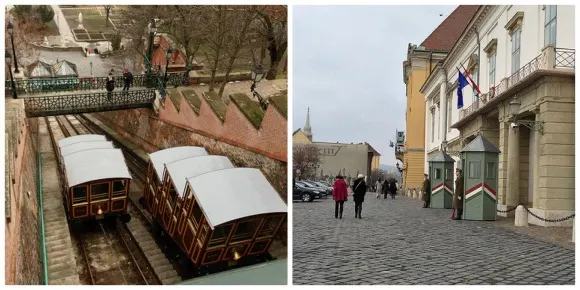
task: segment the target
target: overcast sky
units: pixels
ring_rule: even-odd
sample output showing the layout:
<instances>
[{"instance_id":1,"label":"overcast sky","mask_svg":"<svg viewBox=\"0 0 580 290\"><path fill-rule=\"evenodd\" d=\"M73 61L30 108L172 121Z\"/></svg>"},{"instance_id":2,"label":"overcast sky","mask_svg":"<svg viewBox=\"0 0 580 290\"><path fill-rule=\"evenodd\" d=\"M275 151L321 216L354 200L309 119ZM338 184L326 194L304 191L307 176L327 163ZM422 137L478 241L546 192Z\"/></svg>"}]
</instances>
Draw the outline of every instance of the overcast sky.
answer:
<instances>
[{"instance_id":1,"label":"overcast sky","mask_svg":"<svg viewBox=\"0 0 580 290\"><path fill-rule=\"evenodd\" d=\"M320 141L350 143L369 142L381 155L381 164L395 165L394 148L389 147L389 140L395 141L395 130L405 130L405 110L406 100L402 64L406 57L408 43L420 44L457 6L294 6L293 33L293 129L302 128L305 123L307 107L310 107L311 126L314 140Z\"/></svg>"}]
</instances>

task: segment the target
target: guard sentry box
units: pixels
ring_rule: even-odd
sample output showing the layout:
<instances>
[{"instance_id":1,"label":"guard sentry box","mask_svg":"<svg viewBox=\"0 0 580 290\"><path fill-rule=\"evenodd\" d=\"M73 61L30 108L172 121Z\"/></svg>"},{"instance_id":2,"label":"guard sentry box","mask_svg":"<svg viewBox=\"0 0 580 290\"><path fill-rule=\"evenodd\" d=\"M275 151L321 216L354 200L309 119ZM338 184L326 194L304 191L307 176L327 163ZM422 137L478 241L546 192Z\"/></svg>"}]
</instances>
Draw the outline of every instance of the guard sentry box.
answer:
<instances>
[{"instance_id":1,"label":"guard sentry box","mask_svg":"<svg viewBox=\"0 0 580 290\"><path fill-rule=\"evenodd\" d=\"M467 220L496 221L498 178L498 163L500 150L494 145L482 136L480 135L461 150L461 156L463 171L465 194L463 200L463 219Z\"/></svg>"},{"instance_id":2,"label":"guard sentry box","mask_svg":"<svg viewBox=\"0 0 580 290\"><path fill-rule=\"evenodd\" d=\"M438 151L429 161L429 176L431 184L431 191L430 208L448 209L452 208L454 181L453 177L454 159L446 153L442 151Z\"/></svg>"}]
</instances>

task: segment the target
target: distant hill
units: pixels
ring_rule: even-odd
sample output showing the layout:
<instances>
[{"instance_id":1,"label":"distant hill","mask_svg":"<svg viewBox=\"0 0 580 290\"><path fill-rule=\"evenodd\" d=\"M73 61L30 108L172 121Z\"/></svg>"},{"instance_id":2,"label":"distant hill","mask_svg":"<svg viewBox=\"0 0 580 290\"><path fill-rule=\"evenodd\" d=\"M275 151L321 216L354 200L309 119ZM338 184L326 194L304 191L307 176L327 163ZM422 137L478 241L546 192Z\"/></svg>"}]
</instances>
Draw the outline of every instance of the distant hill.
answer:
<instances>
[{"instance_id":1,"label":"distant hill","mask_svg":"<svg viewBox=\"0 0 580 290\"><path fill-rule=\"evenodd\" d=\"M379 168L388 172L389 171L393 169L394 168L396 167L392 165L389 165L381 164L380 163Z\"/></svg>"}]
</instances>

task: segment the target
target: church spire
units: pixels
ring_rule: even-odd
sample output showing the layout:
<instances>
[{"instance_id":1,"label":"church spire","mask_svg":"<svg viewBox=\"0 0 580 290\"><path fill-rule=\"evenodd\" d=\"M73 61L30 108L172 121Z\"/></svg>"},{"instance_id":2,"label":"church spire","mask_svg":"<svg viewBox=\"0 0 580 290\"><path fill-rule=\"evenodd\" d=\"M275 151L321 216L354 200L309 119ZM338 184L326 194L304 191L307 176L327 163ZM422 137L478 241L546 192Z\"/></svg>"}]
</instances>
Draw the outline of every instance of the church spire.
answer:
<instances>
[{"instance_id":1,"label":"church spire","mask_svg":"<svg viewBox=\"0 0 580 290\"><path fill-rule=\"evenodd\" d=\"M312 134L311 130L310 121L309 106L308 109L307 113L306 122L304 128L304 132L306 136L307 136L310 141L312 141Z\"/></svg>"}]
</instances>

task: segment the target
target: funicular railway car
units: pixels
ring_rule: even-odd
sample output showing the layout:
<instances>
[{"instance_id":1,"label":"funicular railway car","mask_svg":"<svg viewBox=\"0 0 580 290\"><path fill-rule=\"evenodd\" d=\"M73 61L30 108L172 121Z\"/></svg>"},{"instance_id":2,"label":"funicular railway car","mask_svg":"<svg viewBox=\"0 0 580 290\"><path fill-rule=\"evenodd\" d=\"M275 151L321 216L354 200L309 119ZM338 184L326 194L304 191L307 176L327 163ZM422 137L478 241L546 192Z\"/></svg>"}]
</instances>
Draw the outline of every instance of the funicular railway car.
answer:
<instances>
[{"instance_id":1,"label":"funicular railway car","mask_svg":"<svg viewBox=\"0 0 580 290\"><path fill-rule=\"evenodd\" d=\"M130 188L131 177L121 150L114 148L109 141L88 141L86 142L62 142L60 149L61 172L65 207L69 221L74 225L90 220L121 217L121 221L128 222L131 216L126 213L127 198Z\"/></svg>"},{"instance_id":2,"label":"funicular railway car","mask_svg":"<svg viewBox=\"0 0 580 290\"><path fill-rule=\"evenodd\" d=\"M159 199L158 199L157 195L163 180L162 175L164 171L164 165L178 160L191 157L204 156L208 155L207 151L202 147L188 146L182 146L178 147L174 147L157 151L149 154L149 158L147 176L147 185L144 190L143 199L140 199L140 203L148 208L153 208L158 206ZM153 216L153 211L150 212Z\"/></svg>"},{"instance_id":3,"label":"funicular railway car","mask_svg":"<svg viewBox=\"0 0 580 290\"><path fill-rule=\"evenodd\" d=\"M242 168L235 168L227 157L206 155L202 156L186 157L166 164L159 158L150 158L150 170L155 170L149 175L158 178L161 182L151 179L149 191L157 188L157 194L151 196L147 206L149 211L164 231L181 250L180 256L184 257L197 267L219 264L223 269L241 259L266 253L275 235L286 218L287 206L263 175L258 169ZM164 164L163 174L158 173Z\"/></svg>"}]
</instances>

